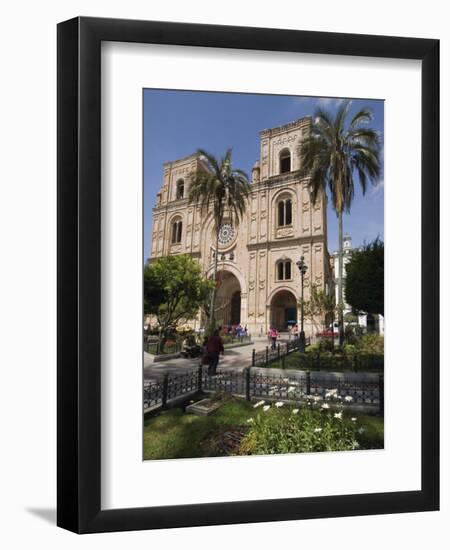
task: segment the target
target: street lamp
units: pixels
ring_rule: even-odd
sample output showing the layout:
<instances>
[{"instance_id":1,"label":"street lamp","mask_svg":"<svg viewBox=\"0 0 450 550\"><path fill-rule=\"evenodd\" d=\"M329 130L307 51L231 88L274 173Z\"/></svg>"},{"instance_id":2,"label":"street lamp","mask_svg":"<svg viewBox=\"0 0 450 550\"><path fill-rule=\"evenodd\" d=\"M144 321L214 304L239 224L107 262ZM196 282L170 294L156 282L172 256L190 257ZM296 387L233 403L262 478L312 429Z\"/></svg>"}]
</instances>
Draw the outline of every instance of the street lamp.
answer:
<instances>
[{"instance_id":1,"label":"street lamp","mask_svg":"<svg viewBox=\"0 0 450 550\"><path fill-rule=\"evenodd\" d=\"M300 351L303 352L305 351L305 344L304 321L304 276L308 268L304 260L304 256L301 256L300 260L296 262L298 268L301 276L301 320L300 343Z\"/></svg>"}]
</instances>

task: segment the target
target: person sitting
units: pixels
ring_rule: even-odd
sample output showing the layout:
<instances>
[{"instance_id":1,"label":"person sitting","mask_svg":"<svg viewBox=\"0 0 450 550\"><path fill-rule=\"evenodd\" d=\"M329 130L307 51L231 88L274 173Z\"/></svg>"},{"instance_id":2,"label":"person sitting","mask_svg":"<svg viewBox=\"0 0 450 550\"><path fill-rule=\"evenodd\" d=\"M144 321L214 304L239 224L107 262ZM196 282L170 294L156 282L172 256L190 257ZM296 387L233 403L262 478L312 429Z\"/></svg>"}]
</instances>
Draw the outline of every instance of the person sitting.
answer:
<instances>
[{"instance_id":1,"label":"person sitting","mask_svg":"<svg viewBox=\"0 0 450 550\"><path fill-rule=\"evenodd\" d=\"M190 345L190 341L189 336L186 336L183 341L182 344L182 353L186 355L187 356L189 355Z\"/></svg>"}]
</instances>

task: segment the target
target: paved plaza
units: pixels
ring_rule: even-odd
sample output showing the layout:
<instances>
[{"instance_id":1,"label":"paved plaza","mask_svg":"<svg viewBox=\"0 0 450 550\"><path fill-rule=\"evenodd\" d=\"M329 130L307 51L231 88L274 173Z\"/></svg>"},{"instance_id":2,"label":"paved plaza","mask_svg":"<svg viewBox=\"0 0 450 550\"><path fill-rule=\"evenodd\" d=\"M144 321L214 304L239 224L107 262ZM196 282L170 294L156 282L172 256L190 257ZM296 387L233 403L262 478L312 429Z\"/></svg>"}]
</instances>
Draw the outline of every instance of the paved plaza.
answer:
<instances>
[{"instance_id":1,"label":"paved plaza","mask_svg":"<svg viewBox=\"0 0 450 550\"><path fill-rule=\"evenodd\" d=\"M186 358L180 357L158 362L153 362L153 357L144 351L144 380L160 379L165 373L174 374L180 374L198 367L200 363L200 358ZM260 351L269 345L268 339L265 336L253 338L252 344L242 346L229 349L225 349L225 353L220 357L219 368L230 368L236 370L241 370L246 367L251 365L252 354L252 350Z\"/></svg>"},{"instance_id":2,"label":"paved plaza","mask_svg":"<svg viewBox=\"0 0 450 550\"><path fill-rule=\"evenodd\" d=\"M166 373L170 375L181 374L191 371L200 365L200 358L191 358L189 359L180 357L154 363L151 355L144 352L144 381L160 380ZM246 367L251 366L252 352L253 348L257 352L265 349L269 344L268 340L265 336L254 338L252 344L230 349L225 349L224 355L220 357L219 370L233 370L237 372L241 371ZM344 374L337 372L311 371L311 382L318 378L322 380L326 379L330 381L344 377L350 382L363 382L370 381L374 382L378 380L380 374L359 372L355 373L347 372ZM284 371L278 368L262 367L253 367L251 372L279 376L282 374L288 374L290 378L304 378L305 374L304 370L299 370L291 369ZM283 334L279 341L280 343L288 341L288 334Z\"/></svg>"}]
</instances>

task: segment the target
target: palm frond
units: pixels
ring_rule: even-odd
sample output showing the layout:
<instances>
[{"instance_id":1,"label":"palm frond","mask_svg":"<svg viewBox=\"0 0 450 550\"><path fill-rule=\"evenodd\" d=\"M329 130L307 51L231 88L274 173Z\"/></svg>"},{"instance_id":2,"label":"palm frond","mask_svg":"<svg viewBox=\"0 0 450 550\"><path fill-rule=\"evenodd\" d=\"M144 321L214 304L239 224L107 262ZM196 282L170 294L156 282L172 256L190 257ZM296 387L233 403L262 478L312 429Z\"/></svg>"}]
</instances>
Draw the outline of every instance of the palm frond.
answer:
<instances>
[{"instance_id":1,"label":"palm frond","mask_svg":"<svg viewBox=\"0 0 450 550\"><path fill-rule=\"evenodd\" d=\"M354 115L350 123L349 128L351 130L360 124L364 124L369 122L373 120L373 115L372 111L368 108L364 107Z\"/></svg>"},{"instance_id":2,"label":"palm frond","mask_svg":"<svg viewBox=\"0 0 450 550\"><path fill-rule=\"evenodd\" d=\"M367 108L360 109L352 118L346 127L346 123L351 103L349 99L340 104L334 117L328 112L321 108L316 110L310 134L300 145L299 150L301 164L300 175L309 178L311 201L316 202L321 192L328 191L333 206L337 214L350 210L355 192L355 176L364 194L369 183L375 184L381 172L380 159L380 138L378 132L366 125L372 118L372 111Z\"/></svg>"}]
</instances>

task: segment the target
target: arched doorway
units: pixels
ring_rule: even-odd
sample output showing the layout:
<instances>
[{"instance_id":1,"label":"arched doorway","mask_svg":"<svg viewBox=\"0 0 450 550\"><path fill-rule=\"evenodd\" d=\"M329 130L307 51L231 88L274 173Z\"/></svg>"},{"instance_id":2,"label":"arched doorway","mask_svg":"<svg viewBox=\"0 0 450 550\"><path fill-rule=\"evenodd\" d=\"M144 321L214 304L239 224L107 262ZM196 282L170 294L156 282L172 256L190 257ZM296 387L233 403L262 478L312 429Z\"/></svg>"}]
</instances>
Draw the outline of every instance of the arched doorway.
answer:
<instances>
[{"instance_id":1,"label":"arched doorway","mask_svg":"<svg viewBox=\"0 0 450 550\"><path fill-rule=\"evenodd\" d=\"M241 289L237 277L228 271L219 271L217 275L217 286L215 316L217 323L223 325L236 325L240 323L241 319Z\"/></svg>"},{"instance_id":2,"label":"arched doorway","mask_svg":"<svg viewBox=\"0 0 450 550\"><path fill-rule=\"evenodd\" d=\"M232 325L236 325L240 323L241 317L241 291L235 291L231 299L230 323Z\"/></svg>"},{"instance_id":3,"label":"arched doorway","mask_svg":"<svg viewBox=\"0 0 450 550\"><path fill-rule=\"evenodd\" d=\"M289 324L297 322L297 300L293 293L287 290L281 290L273 296L270 305L270 324L279 331L287 331Z\"/></svg>"}]
</instances>

